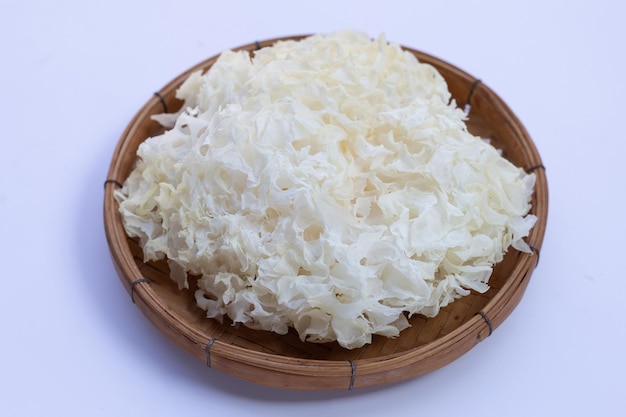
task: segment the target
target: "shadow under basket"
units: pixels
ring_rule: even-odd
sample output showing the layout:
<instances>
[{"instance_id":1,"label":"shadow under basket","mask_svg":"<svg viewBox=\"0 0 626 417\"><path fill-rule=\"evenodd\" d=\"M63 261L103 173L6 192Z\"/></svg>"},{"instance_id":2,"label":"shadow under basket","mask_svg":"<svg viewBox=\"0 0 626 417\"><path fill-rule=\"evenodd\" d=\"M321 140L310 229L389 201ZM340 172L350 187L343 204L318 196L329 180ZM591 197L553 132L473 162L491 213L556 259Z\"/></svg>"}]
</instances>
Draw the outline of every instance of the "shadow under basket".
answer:
<instances>
[{"instance_id":1,"label":"shadow under basket","mask_svg":"<svg viewBox=\"0 0 626 417\"><path fill-rule=\"evenodd\" d=\"M134 166L137 149L141 142L165 130L150 117L155 114L178 111L182 103L175 98L176 90L192 71L210 68L218 56L211 58L186 71L157 92L137 113L124 132L115 150L105 184L104 207L104 223L108 244L116 270L132 301L154 325L178 346L206 365L242 379L263 385L298 390L342 390L386 384L413 378L443 367L458 358L492 333L509 315L518 304L537 265L546 225L548 208L548 191L544 167L534 144L524 127L505 103L483 83L452 65L427 54L404 47L422 62L432 64L447 81L448 87L459 106L470 106L468 128L474 134L488 139L515 165L537 175L531 211L538 219L527 240L534 253L521 253L511 248L500 263L496 265L489 282L490 290L483 294L474 292L453 302L432 319L417 315L410 319L411 326L394 339L374 335L371 345L349 351L334 343L321 344L302 342L294 332L282 335L235 326L226 320L222 323L205 317L205 312L196 306L193 287L188 290L179 290L170 277L166 261L144 263L141 247L126 235L113 193L125 180ZM253 52L280 40L301 39L304 35L252 43L235 49Z\"/></svg>"}]
</instances>

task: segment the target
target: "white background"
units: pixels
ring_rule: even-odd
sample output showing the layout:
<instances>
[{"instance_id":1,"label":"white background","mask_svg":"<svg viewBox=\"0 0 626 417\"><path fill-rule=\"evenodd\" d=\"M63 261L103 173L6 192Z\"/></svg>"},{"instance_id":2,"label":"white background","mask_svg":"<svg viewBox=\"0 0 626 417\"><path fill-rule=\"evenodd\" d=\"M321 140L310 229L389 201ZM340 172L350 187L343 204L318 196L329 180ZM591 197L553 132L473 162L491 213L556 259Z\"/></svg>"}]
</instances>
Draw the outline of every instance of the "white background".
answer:
<instances>
[{"instance_id":1,"label":"white background","mask_svg":"<svg viewBox=\"0 0 626 417\"><path fill-rule=\"evenodd\" d=\"M446 1L220 1L70 1L0 0L0 221L1 275L0 416L78 415L83 416L175 415L264 416L348 415L353 416L495 416L562 415L624 416L624 352L624 257L626 176L625 52L624 5L617 1L528 1L524 2ZM384 31L389 40L434 54L480 78L507 102L531 133L547 168L550 199L548 226L539 265L518 308L493 335L457 361L424 377L388 386L342 392L296 392L276 390L241 381L204 366L173 345L153 327L130 300L115 274L104 235L102 215L103 185L116 142L133 115L162 86L189 67L227 48L275 37L350 28L375 36Z\"/></svg>"}]
</instances>

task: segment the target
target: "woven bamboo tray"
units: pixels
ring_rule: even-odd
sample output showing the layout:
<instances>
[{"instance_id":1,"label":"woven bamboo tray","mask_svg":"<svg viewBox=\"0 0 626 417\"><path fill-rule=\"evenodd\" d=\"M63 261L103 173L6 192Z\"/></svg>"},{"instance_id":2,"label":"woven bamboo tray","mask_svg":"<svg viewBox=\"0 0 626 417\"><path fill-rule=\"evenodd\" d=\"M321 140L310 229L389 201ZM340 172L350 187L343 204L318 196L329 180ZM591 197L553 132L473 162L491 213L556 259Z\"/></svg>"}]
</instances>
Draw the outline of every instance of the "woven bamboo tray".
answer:
<instances>
[{"instance_id":1,"label":"woven bamboo tray","mask_svg":"<svg viewBox=\"0 0 626 417\"><path fill-rule=\"evenodd\" d=\"M490 335L509 315L520 301L538 260L546 225L548 206L548 192L545 171L539 154L526 130L508 106L484 83L444 61L410 48L405 48L420 60L436 67L447 81L450 91L460 106L470 106L468 127L472 133L491 139L492 143L503 151L503 155L518 166L536 173L537 179L531 212L539 218L526 241L533 247L534 254L521 253L511 249L496 267L489 283L491 289L483 294L473 293L450 304L436 318L412 317L411 326L395 339L375 336L371 345L353 350L342 349L337 343L318 344L301 342L295 332L284 335L238 327L205 318L205 312L195 306L194 289L180 291L170 277L166 262L144 263L142 252L136 241L126 236L113 194L114 189L122 184L133 168L139 144L147 138L163 132L163 128L149 117L154 114L176 111L182 104L175 97L176 88L194 71L209 68L218 57L212 57L183 73L155 94L138 112L123 133L115 150L105 184L104 207L104 225L113 262L123 285L130 294L129 301L134 303L153 324L177 345L205 365L242 379L269 386L301 390L343 390L384 384L414 378L449 364ZM304 35L252 43L235 49L251 51L284 39L301 39Z\"/></svg>"}]
</instances>

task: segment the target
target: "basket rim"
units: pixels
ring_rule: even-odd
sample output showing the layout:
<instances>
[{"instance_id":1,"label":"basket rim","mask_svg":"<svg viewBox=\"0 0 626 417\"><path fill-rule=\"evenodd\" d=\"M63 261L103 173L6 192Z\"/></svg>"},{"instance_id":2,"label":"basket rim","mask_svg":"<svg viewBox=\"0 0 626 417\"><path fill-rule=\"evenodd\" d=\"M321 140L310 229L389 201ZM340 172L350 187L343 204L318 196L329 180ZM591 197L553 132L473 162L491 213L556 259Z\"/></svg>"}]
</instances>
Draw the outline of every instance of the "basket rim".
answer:
<instances>
[{"instance_id":1,"label":"basket rim","mask_svg":"<svg viewBox=\"0 0 626 417\"><path fill-rule=\"evenodd\" d=\"M124 155L128 156L129 140L137 129L140 122L156 113L163 104L162 97L169 96L192 72L207 68L217 60L217 54L193 66L170 81L145 103L128 124L117 143L108 172L104 195L104 220L105 232L111 256L120 280L142 312L169 337L186 340L182 348L200 360L205 360L208 366L233 374L233 364L289 375L296 375L306 382L288 388L311 389L307 382L312 378L326 377L330 381L326 389L336 389L375 385L412 378L439 368L456 359L492 333L508 316L519 302L537 262L537 258L542 245L547 220L548 200L547 180L544 169L536 171L535 195L531 212L539 218L526 240L536 251L537 256L522 254L510 277L481 310L484 316L478 314L461 324L449 333L430 342L401 352L383 355L372 358L358 358L348 361L342 360L304 359L255 351L222 342L216 337L200 333L174 312L170 310L149 285L135 285L143 276L132 255L113 194L114 186L126 180L120 177L123 166ZM524 157L533 166L543 166L538 150L526 130L517 117L501 98L483 82L477 84L473 94L492 101L506 117L523 143ZM413 48L401 47L414 54L420 61L433 62L464 79L477 80L471 75L455 66L434 56ZM299 40L310 35L295 35L246 44L232 49L252 51L284 40ZM450 351L451 346L466 345L459 354L444 363L427 363L419 362ZM398 376L392 381L381 381L377 376L383 366L385 375L412 366L412 371ZM256 382L260 382L243 372L239 377ZM270 381L259 381L271 385Z\"/></svg>"}]
</instances>

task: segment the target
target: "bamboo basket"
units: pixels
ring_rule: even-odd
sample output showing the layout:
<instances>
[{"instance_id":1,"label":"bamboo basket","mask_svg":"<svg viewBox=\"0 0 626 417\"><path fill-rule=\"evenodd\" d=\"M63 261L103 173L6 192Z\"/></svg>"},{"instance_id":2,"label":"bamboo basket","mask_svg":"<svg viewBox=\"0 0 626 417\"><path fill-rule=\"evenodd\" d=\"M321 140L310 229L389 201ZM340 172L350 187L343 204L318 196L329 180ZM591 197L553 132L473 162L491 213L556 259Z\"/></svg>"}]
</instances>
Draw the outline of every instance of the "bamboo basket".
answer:
<instances>
[{"instance_id":1,"label":"bamboo basket","mask_svg":"<svg viewBox=\"0 0 626 417\"><path fill-rule=\"evenodd\" d=\"M410 320L411 326L394 340L375 335L371 344L355 350L347 350L334 343L319 344L302 342L296 334L291 332L283 336L207 319L204 311L195 306L194 289L180 291L171 279L166 262L144 263L142 252L136 241L126 236L113 192L128 176L134 165L139 144L147 138L163 132L163 128L149 117L154 114L176 111L182 105L175 97L176 88L194 71L208 68L216 61L217 56L207 59L176 78L155 94L134 117L122 135L115 150L105 184L104 203L104 227L113 262L122 283L129 293L129 298L155 326L177 345L205 365L242 379L264 385L294 390L344 390L390 383L417 377L446 365L458 358L487 337L504 321L519 303L538 261L546 225L548 206L548 192L544 166L533 142L522 124L505 103L483 83L452 65L428 54L404 47L421 61L435 66L446 80L453 96L460 106L470 106L468 128L473 134L488 138L515 165L536 173L537 179L531 210L539 219L526 240L535 253L527 254L511 249L496 267L489 282L491 289L483 295L475 292L450 304L433 319L416 315ZM297 36L252 43L235 49L253 52L279 40L304 38Z\"/></svg>"}]
</instances>

